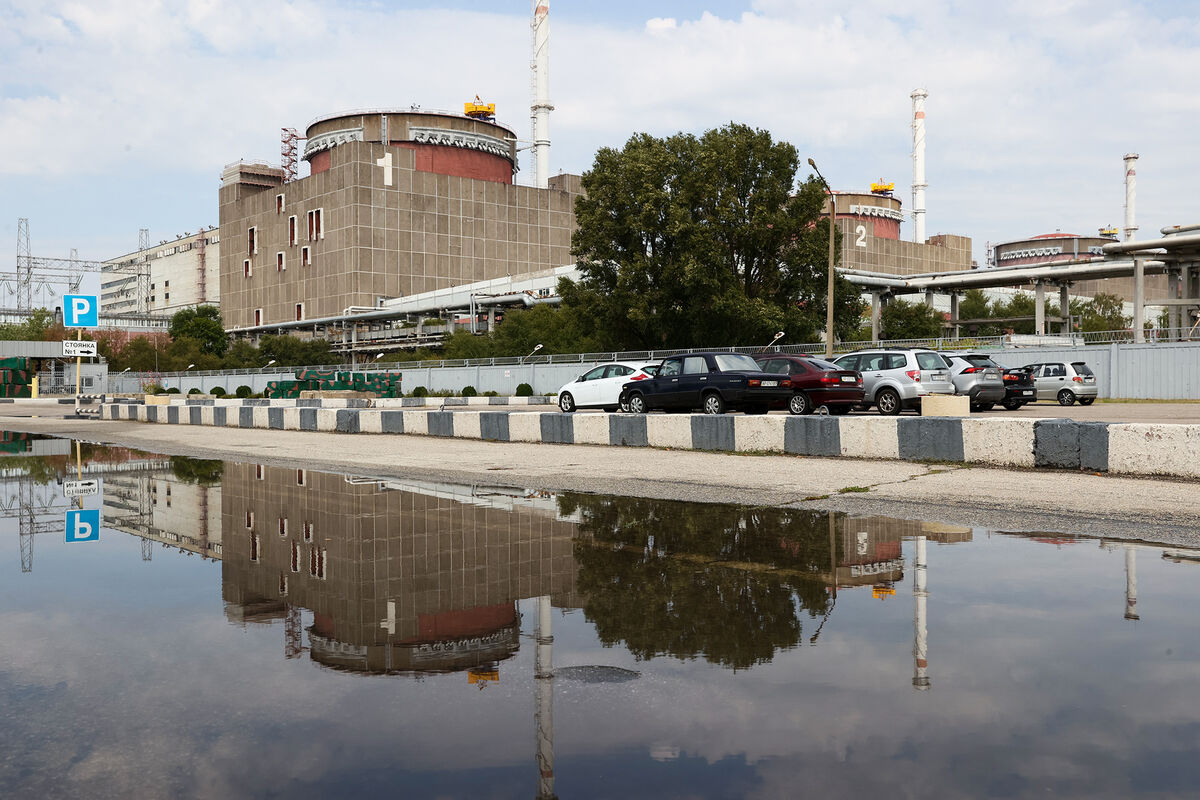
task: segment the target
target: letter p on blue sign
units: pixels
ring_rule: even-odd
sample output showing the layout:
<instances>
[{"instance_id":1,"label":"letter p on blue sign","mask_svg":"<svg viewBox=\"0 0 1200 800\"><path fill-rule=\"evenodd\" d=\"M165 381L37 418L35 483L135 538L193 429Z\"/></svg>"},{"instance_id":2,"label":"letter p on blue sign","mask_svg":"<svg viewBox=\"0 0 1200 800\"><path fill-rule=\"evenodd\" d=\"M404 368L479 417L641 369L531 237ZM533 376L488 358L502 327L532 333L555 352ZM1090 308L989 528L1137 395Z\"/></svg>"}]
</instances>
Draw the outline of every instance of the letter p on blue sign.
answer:
<instances>
[{"instance_id":1,"label":"letter p on blue sign","mask_svg":"<svg viewBox=\"0 0 1200 800\"><path fill-rule=\"evenodd\" d=\"M91 541L99 540L100 516L99 508L88 510L75 510L66 512L65 539L67 543Z\"/></svg>"},{"instance_id":2,"label":"letter p on blue sign","mask_svg":"<svg viewBox=\"0 0 1200 800\"><path fill-rule=\"evenodd\" d=\"M98 297L93 295L73 295L67 294L62 296L64 304L63 321L64 326L69 328L76 327L82 328L98 326L98 312L99 306Z\"/></svg>"}]
</instances>

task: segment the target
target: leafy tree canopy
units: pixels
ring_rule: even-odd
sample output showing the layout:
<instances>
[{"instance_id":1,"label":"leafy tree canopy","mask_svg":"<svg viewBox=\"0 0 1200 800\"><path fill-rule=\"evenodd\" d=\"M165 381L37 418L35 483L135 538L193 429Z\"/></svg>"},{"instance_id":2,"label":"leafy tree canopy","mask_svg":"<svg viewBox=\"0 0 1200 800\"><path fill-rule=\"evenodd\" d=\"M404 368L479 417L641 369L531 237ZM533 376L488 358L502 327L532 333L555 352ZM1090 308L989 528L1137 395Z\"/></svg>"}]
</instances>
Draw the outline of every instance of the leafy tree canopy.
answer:
<instances>
[{"instance_id":1,"label":"leafy tree canopy","mask_svg":"<svg viewBox=\"0 0 1200 800\"><path fill-rule=\"evenodd\" d=\"M182 309L174 314L170 323L169 332L172 339L189 338L198 342L202 351L219 357L224 354L228 346L228 337L223 327L219 309L215 306L206 305L198 307Z\"/></svg>"},{"instance_id":2,"label":"leafy tree canopy","mask_svg":"<svg viewBox=\"0 0 1200 800\"><path fill-rule=\"evenodd\" d=\"M923 303L894 299L882 309L880 323L881 338L887 340L899 340L933 338L941 335L944 318L942 313Z\"/></svg>"},{"instance_id":3,"label":"leafy tree canopy","mask_svg":"<svg viewBox=\"0 0 1200 800\"><path fill-rule=\"evenodd\" d=\"M573 248L582 277L579 282L560 281L565 310L575 313L580 333L605 350L764 343L781 329L792 342L812 341L823 326L825 309L828 221L819 219L826 195L812 176L797 186L798 153L790 143L773 141L769 132L733 123L698 136L681 133L663 139L638 133L621 150L602 148L582 181L587 195L577 200ZM838 277L835 292L835 334L848 336L857 326L862 307L858 290Z\"/></svg>"}]
</instances>

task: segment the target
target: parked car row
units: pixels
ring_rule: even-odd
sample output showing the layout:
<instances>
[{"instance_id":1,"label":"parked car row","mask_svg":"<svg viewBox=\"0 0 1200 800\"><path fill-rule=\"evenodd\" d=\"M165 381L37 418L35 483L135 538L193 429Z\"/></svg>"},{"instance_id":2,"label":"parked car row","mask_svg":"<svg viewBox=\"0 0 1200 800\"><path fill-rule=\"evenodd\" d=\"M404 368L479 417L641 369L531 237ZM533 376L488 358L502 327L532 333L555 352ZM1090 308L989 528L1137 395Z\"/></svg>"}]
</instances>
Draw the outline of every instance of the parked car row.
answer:
<instances>
[{"instance_id":1,"label":"parked car row","mask_svg":"<svg viewBox=\"0 0 1200 800\"><path fill-rule=\"evenodd\" d=\"M615 362L598 366L559 389L558 406L564 413L586 408L643 413L654 410L719 414L733 409L756 415L780 408L801 416L823 407L831 414L842 415L855 408L876 408L881 415L894 415L905 409L920 411L922 398L936 393L969 396L972 411L988 411L998 403L1011 411L1036 400L1056 400L1062 405L1093 403L1097 393L1095 376L1085 363L1041 363L1008 370L984 353L944 352L918 348L882 348L845 354L830 362L814 356L773 353L750 355L725 352L705 352L671 356L659 362Z\"/></svg>"}]
</instances>

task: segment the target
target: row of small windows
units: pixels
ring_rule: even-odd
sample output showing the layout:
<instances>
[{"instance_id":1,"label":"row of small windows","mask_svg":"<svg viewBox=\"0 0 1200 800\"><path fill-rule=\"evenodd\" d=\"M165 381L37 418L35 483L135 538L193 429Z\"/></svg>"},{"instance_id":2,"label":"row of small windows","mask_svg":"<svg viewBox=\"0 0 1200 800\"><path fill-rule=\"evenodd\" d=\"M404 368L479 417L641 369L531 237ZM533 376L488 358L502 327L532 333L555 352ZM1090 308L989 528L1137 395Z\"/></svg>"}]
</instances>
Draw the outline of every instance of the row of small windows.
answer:
<instances>
[{"instance_id":1,"label":"row of small windows","mask_svg":"<svg viewBox=\"0 0 1200 800\"><path fill-rule=\"evenodd\" d=\"M327 579L327 549L313 546L308 548L308 571L312 577L323 580ZM302 561L302 549L299 543L291 543L289 564L291 572L296 573L300 572ZM250 550L249 555L250 561L256 563L260 561L261 553L261 542L258 532L250 532ZM286 594L287 585L285 576L281 576L280 588L282 594Z\"/></svg>"},{"instance_id":2,"label":"row of small windows","mask_svg":"<svg viewBox=\"0 0 1200 800\"><path fill-rule=\"evenodd\" d=\"M305 303L295 303L295 321L303 321L305 318ZM263 308L256 308L254 311L254 326L260 326L264 324Z\"/></svg>"},{"instance_id":3,"label":"row of small windows","mask_svg":"<svg viewBox=\"0 0 1200 800\"><path fill-rule=\"evenodd\" d=\"M307 211L307 241L312 242L324 239L323 214L323 208ZM257 226L250 226L247 232L247 255L252 256L258 253L258 235ZM287 239L289 246L295 246L298 242L298 218L294 215L288 218L288 234Z\"/></svg>"}]
</instances>

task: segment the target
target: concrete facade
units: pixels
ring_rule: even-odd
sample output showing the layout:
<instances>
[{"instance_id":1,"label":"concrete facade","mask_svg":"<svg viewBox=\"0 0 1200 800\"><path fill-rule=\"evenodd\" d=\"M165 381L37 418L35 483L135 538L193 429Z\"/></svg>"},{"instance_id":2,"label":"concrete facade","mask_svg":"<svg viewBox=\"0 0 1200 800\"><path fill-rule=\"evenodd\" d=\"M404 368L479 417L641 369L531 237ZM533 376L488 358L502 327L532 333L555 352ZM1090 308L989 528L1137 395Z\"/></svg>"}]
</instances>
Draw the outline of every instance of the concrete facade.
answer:
<instances>
[{"instance_id":1,"label":"concrete facade","mask_svg":"<svg viewBox=\"0 0 1200 800\"><path fill-rule=\"evenodd\" d=\"M934 272L967 270L972 268L971 239L963 236L940 234L930 237L923 243L902 240L900 227L903 218L901 201L891 195L868 193L840 192L835 194L836 223L841 239L841 266L850 269L905 276Z\"/></svg>"},{"instance_id":2,"label":"concrete facade","mask_svg":"<svg viewBox=\"0 0 1200 800\"><path fill-rule=\"evenodd\" d=\"M306 152L314 174L284 185L282 170L246 163L231 164L223 174L220 203L222 313L226 329L239 330L261 325L342 315L348 308L376 308L382 300L484 280L535 272L571 262L570 243L575 226L574 203L582 188L579 176L559 175L546 190L511 184L511 160L501 150L503 127L450 115L389 113L324 119L310 127ZM386 119L388 145L381 143Z\"/></svg>"},{"instance_id":3,"label":"concrete facade","mask_svg":"<svg viewBox=\"0 0 1200 800\"><path fill-rule=\"evenodd\" d=\"M219 263L220 259L220 237L217 228L205 228L194 234L189 234L106 261L101 268L101 309L106 314L135 313L140 311L168 316L182 309L207 304L217 305L220 301ZM112 271L113 267L149 263L150 279L142 289L145 293L140 297L137 274Z\"/></svg>"},{"instance_id":4,"label":"concrete facade","mask_svg":"<svg viewBox=\"0 0 1200 800\"><path fill-rule=\"evenodd\" d=\"M995 244L988 255L990 265L996 267L1008 267L1092 258L1098 260L1103 259L1103 246L1117 240L1106 236L1081 236L1069 233L1056 232ZM1094 280L1075 281L1067 284L1071 295L1090 298L1099 293L1116 294L1129 303L1134 302L1134 282L1132 276ZM1147 275L1144 280L1147 302L1168 296L1167 275ZM1022 288L1032 291L1034 287L1030 285Z\"/></svg>"}]
</instances>

